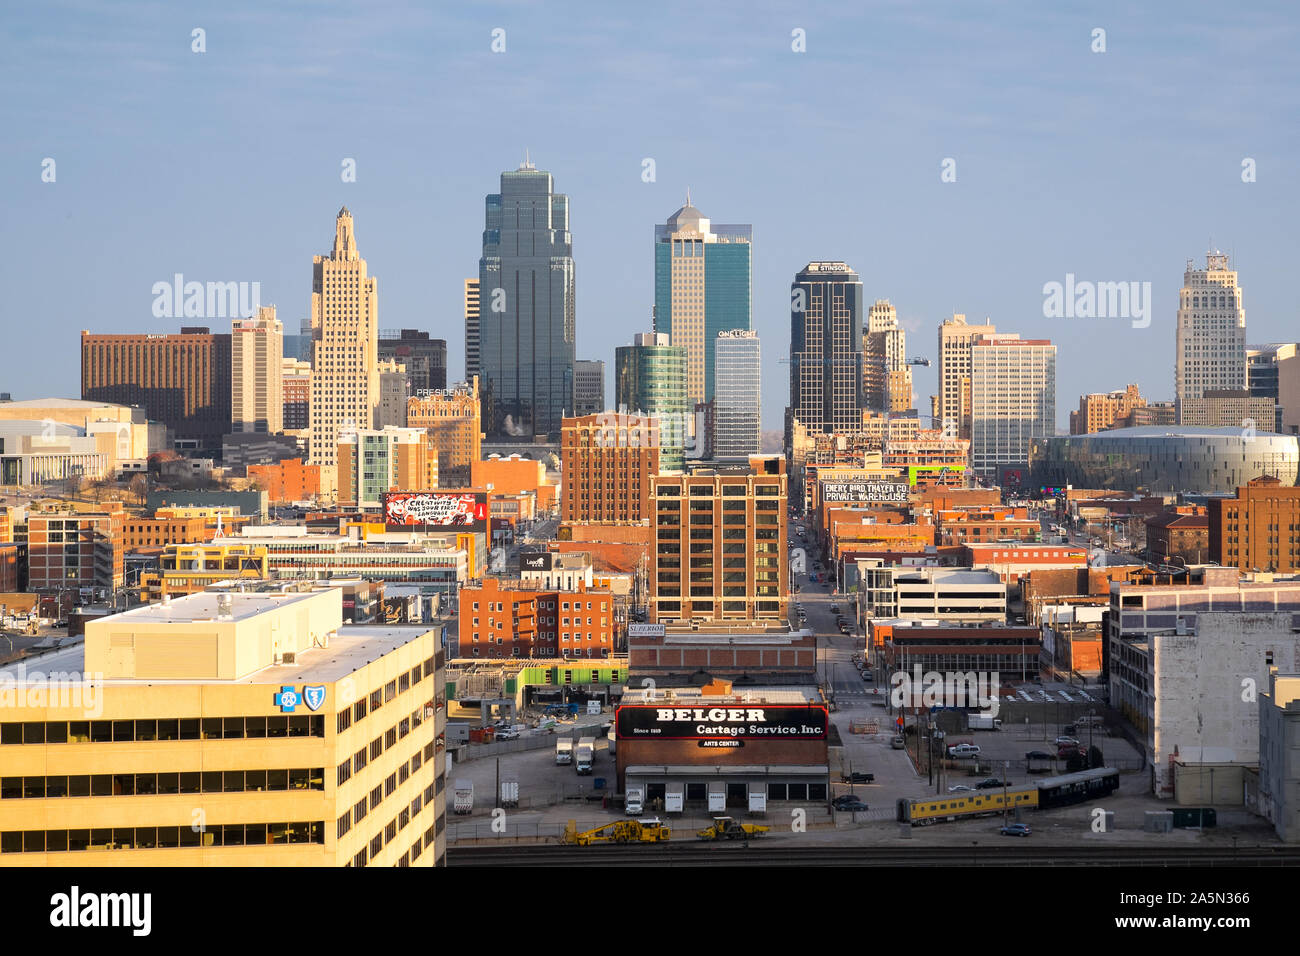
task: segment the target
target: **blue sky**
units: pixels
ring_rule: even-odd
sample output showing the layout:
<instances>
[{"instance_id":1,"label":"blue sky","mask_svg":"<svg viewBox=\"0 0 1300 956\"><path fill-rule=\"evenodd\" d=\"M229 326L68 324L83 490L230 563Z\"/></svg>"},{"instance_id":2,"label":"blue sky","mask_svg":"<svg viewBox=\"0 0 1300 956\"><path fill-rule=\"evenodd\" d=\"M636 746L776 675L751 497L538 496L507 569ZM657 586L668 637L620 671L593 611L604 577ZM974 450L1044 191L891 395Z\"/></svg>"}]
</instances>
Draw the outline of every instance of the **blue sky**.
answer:
<instances>
[{"instance_id":1,"label":"blue sky","mask_svg":"<svg viewBox=\"0 0 1300 956\"><path fill-rule=\"evenodd\" d=\"M789 282L809 259L844 259L862 275L867 299L890 298L909 330L908 352L935 358L936 325L953 311L1058 344L1058 425L1082 394L1138 382L1148 398L1172 399L1175 308L1185 261L1214 245L1232 254L1241 277L1250 343L1300 338L1287 263L1296 261L1297 137L1297 15L1289 3L1215 4L866 3L301 3L55 2L7 5L0 18L2 216L0 274L5 286L0 388L22 398L79 394L78 332L175 331L184 321L154 318L151 287L178 272L195 281L257 281L289 331L309 312L312 255L328 251L339 206L354 212L359 247L378 279L380 327L420 327L448 340L451 376L463 371L462 280L477 273L485 196L527 150L571 198L579 358L604 358L612 376L613 349L650 327L653 228L681 205L686 189L707 217L754 225L754 324L764 345L763 427L779 429L788 392ZM1151 281L1155 304L1150 328L1134 329L1126 319L1044 319L1042 286L1071 274L1094 281ZM928 413L934 366L917 374L918 407ZM956 159L957 182L940 182L941 162ZM192 29L206 30L206 53L191 53ZM341 182L343 159L356 159L357 182ZM1242 183L1243 158L1256 160L1257 182ZM1093 29L1106 30L1106 53L1091 52ZM40 181L44 158L56 160L56 182ZM794 29L806 31L806 53L791 51ZM655 159L656 182L641 181L644 158ZM496 27L505 29L506 52L490 51Z\"/></svg>"}]
</instances>

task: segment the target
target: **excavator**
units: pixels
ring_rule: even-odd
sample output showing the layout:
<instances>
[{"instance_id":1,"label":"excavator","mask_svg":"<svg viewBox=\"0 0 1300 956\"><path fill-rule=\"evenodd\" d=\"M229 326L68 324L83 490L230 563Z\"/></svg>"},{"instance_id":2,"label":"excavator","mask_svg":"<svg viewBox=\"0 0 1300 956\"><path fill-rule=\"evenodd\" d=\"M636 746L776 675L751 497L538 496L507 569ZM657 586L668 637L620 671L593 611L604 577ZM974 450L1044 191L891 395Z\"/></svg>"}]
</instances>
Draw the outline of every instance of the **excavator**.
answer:
<instances>
[{"instance_id":1,"label":"excavator","mask_svg":"<svg viewBox=\"0 0 1300 956\"><path fill-rule=\"evenodd\" d=\"M771 828L755 824L739 823L730 816L713 817L713 824L708 828L697 832L698 838L702 840L746 840L759 837Z\"/></svg>"},{"instance_id":2,"label":"excavator","mask_svg":"<svg viewBox=\"0 0 1300 956\"><path fill-rule=\"evenodd\" d=\"M579 832L575 820L569 820L561 842L583 846L601 842L620 843L642 843L665 842L670 839L671 829L657 818L648 818L640 820L620 820L590 830Z\"/></svg>"}]
</instances>

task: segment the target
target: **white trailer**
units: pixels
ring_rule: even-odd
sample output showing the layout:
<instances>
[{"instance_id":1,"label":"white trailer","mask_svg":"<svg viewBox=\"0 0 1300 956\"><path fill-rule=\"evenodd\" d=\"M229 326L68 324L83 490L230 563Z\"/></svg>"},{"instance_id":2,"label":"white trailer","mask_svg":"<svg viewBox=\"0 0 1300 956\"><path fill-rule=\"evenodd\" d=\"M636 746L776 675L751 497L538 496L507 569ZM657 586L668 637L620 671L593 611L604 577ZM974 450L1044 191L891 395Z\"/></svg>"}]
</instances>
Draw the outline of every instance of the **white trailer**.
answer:
<instances>
[{"instance_id":1,"label":"white trailer","mask_svg":"<svg viewBox=\"0 0 1300 956\"><path fill-rule=\"evenodd\" d=\"M761 782L750 782L748 790L748 809L750 813L754 813L761 814L766 812L767 789L765 784Z\"/></svg>"},{"instance_id":2,"label":"white trailer","mask_svg":"<svg viewBox=\"0 0 1300 956\"><path fill-rule=\"evenodd\" d=\"M472 812L474 800L474 790L472 781L463 778L455 780L454 789L454 813L459 814L468 814Z\"/></svg>"},{"instance_id":3,"label":"white trailer","mask_svg":"<svg viewBox=\"0 0 1300 956\"><path fill-rule=\"evenodd\" d=\"M500 799L499 806L503 808L517 808L519 804L519 780L513 775L503 776L500 785Z\"/></svg>"},{"instance_id":4,"label":"white trailer","mask_svg":"<svg viewBox=\"0 0 1300 956\"><path fill-rule=\"evenodd\" d=\"M665 813L682 813L684 809L685 791L685 784L680 782L670 782L666 784L665 801Z\"/></svg>"},{"instance_id":5,"label":"white trailer","mask_svg":"<svg viewBox=\"0 0 1300 956\"><path fill-rule=\"evenodd\" d=\"M555 761L557 765L568 765L572 763L574 745L572 739L568 738L557 738L556 743L556 757Z\"/></svg>"},{"instance_id":6,"label":"white trailer","mask_svg":"<svg viewBox=\"0 0 1300 956\"><path fill-rule=\"evenodd\" d=\"M710 781L707 786L708 810L712 813L724 811L726 806L726 786L724 781Z\"/></svg>"}]
</instances>

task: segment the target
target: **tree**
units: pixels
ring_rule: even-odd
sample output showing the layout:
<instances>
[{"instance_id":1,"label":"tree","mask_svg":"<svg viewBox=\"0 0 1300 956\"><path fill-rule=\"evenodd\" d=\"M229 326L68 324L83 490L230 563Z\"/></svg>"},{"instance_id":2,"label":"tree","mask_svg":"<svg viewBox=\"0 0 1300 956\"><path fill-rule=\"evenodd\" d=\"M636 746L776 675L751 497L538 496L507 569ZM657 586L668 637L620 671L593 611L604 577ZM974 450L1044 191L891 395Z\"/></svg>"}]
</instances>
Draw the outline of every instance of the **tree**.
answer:
<instances>
[{"instance_id":1,"label":"tree","mask_svg":"<svg viewBox=\"0 0 1300 956\"><path fill-rule=\"evenodd\" d=\"M1094 745L1088 750L1087 759L1088 768L1099 768L1105 766L1103 754L1099 747Z\"/></svg>"},{"instance_id":2,"label":"tree","mask_svg":"<svg viewBox=\"0 0 1300 956\"><path fill-rule=\"evenodd\" d=\"M144 504L148 485L148 480L146 475L138 473L131 477L128 484L128 488L138 504Z\"/></svg>"}]
</instances>

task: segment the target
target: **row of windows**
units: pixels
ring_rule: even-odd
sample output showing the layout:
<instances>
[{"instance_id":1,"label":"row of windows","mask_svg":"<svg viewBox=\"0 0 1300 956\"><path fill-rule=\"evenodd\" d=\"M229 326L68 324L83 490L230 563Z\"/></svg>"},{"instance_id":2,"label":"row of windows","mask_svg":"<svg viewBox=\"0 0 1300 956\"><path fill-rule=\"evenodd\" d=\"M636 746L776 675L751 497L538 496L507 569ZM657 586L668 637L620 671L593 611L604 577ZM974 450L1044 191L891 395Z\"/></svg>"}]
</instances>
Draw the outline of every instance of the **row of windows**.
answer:
<instances>
[{"instance_id":1,"label":"row of windows","mask_svg":"<svg viewBox=\"0 0 1300 956\"><path fill-rule=\"evenodd\" d=\"M33 799L67 797L188 794L257 791L324 790L324 768L296 768L291 769L177 772L13 777L0 777L0 799Z\"/></svg>"},{"instance_id":2,"label":"row of windows","mask_svg":"<svg viewBox=\"0 0 1300 956\"><path fill-rule=\"evenodd\" d=\"M325 737L324 715L286 715L266 717L248 717L172 718L168 719L35 722L0 722L0 744L38 744L132 742L186 740L304 737Z\"/></svg>"},{"instance_id":3,"label":"row of windows","mask_svg":"<svg viewBox=\"0 0 1300 956\"><path fill-rule=\"evenodd\" d=\"M0 853L45 852L196 847L324 843L324 821L216 825L196 830L190 827L100 828L94 829L11 831L0 832Z\"/></svg>"}]
</instances>

